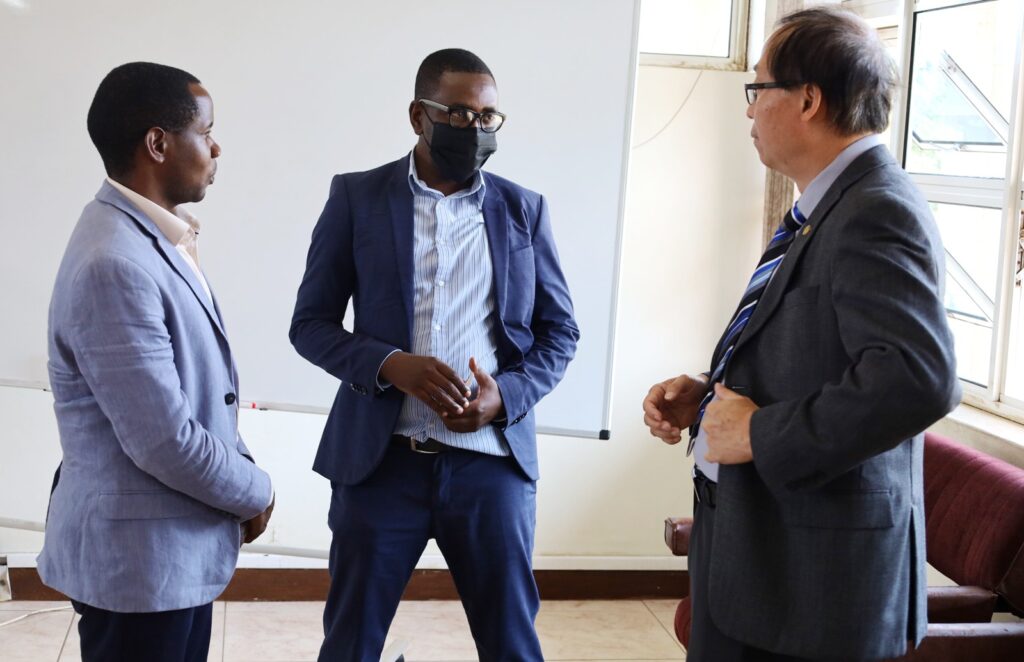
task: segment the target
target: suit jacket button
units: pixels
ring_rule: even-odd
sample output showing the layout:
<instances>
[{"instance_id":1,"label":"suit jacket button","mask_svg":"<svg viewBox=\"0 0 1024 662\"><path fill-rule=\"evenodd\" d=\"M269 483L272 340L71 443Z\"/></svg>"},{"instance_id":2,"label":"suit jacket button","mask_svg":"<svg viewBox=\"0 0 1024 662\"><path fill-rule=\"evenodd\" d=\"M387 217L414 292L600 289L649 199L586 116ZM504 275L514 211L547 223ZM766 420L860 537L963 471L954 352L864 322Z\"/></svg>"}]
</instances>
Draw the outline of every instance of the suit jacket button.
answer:
<instances>
[{"instance_id":1,"label":"suit jacket button","mask_svg":"<svg viewBox=\"0 0 1024 662\"><path fill-rule=\"evenodd\" d=\"M229 406L235 404L237 399L235 393L227 393L224 397L225 404Z\"/></svg>"}]
</instances>

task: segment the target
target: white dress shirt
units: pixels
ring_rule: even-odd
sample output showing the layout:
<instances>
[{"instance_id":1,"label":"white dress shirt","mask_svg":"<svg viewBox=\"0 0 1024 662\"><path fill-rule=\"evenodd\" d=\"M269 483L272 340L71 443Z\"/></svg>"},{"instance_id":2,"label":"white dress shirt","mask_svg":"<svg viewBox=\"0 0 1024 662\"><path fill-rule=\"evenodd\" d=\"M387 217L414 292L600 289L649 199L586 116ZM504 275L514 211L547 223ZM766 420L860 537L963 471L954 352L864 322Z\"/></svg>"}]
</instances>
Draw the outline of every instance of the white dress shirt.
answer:
<instances>
[{"instance_id":1,"label":"white dress shirt","mask_svg":"<svg viewBox=\"0 0 1024 662\"><path fill-rule=\"evenodd\" d=\"M214 301L209 286L199 266L198 247L199 221L188 212L179 208L179 217L154 202L108 177L107 181L121 193L156 225L161 232L176 249L191 269L201 284L210 302Z\"/></svg>"}]
</instances>

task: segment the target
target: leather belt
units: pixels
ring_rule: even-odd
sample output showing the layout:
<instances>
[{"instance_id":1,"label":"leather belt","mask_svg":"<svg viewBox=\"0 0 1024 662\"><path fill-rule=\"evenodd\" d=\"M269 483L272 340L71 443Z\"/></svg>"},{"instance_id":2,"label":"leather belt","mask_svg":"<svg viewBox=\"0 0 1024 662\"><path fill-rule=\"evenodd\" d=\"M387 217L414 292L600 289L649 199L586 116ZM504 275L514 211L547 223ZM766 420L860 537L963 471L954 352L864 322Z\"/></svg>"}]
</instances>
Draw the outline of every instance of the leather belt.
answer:
<instances>
[{"instance_id":1,"label":"leather belt","mask_svg":"<svg viewBox=\"0 0 1024 662\"><path fill-rule=\"evenodd\" d=\"M451 449L452 448L435 439L429 438L424 441L419 441L403 435L392 435L391 442L394 444L418 453L427 454L437 454Z\"/></svg>"},{"instance_id":2,"label":"leather belt","mask_svg":"<svg viewBox=\"0 0 1024 662\"><path fill-rule=\"evenodd\" d=\"M695 467L693 475L695 500L699 503L711 508L715 508L717 498L717 483L708 478L704 473Z\"/></svg>"}]
</instances>

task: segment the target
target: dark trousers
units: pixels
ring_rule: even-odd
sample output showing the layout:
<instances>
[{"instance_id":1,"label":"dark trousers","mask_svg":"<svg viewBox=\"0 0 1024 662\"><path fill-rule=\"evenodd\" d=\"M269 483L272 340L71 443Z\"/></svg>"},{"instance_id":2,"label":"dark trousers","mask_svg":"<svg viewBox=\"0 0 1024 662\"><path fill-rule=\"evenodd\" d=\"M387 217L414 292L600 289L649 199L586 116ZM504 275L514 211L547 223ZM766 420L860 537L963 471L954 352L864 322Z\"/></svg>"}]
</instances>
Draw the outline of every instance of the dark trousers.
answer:
<instances>
[{"instance_id":1,"label":"dark trousers","mask_svg":"<svg viewBox=\"0 0 1024 662\"><path fill-rule=\"evenodd\" d=\"M715 504L717 485L709 481L698 471L694 484L695 489L694 506L694 524L691 534L688 561L692 621L690 643L687 649L687 662L807 662L802 659L770 652L755 648L727 636L716 626L711 617L708 601L708 583L712 536L715 520ZM737 604L735 609L742 609L743 605Z\"/></svg>"},{"instance_id":2,"label":"dark trousers","mask_svg":"<svg viewBox=\"0 0 1024 662\"><path fill-rule=\"evenodd\" d=\"M333 535L329 563L331 583L324 614L325 639L320 652L319 662L377 662L405 587L428 540L434 537L446 560L467 615L481 661L537 661L543 659L533 623L540 603L531 563L535 524L536 488L511 457L495 457L456 449L436 454L419 454L406 447L390 446L380 467L365 481L352 487L333 483L329 522Z\"/></svg>"},{"instance_id":3,"label":"dark trousers","mask_svg":"<svg viewBox=\"0 0 1024 662\"><path fill-rule=\"evenodd\" d=\"M192 608L171 611L144 613L126 613L109 611L72 601L75 611L80 614L79 627L82 662L206 662L209 649L212 619L212 603Z\"/></svg>"}]
</instances>

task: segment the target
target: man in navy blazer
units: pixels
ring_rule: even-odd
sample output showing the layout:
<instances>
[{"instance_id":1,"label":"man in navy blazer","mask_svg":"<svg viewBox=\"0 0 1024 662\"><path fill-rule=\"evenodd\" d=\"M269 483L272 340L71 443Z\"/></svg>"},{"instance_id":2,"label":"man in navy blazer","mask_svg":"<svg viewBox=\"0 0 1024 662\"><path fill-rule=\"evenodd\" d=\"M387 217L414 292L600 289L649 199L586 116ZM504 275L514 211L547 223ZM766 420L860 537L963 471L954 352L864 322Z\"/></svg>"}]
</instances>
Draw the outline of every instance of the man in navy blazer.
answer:
<instances>
[{"instance_id":1,"label":"man in navy blazer","mask_svg":"<svg viewBox=\"0 0 1024 662\"><path fill-rule=\"evenodd\" d=\"M67 595L80 615L79 629L83 662L199 662L207 659L213 603L233 575L240 545L263 533L274 503L270 477L254 464L238 432L238 378L219 308L199 264L197 220L178 205L201 201L215 174L220 147L212 137L213 107L210 96L193 75L171 67L138 61L115 68L102 80L89 110L88 127L108 174L95 199L86 205L70 239L56 279L49 316L49 374L63 455L51 500L38 568L43 582Z\"/></svg>"},{"instance_id":2,"label":"man in navy blazer","mask_svg":"<svg viewBox=\"0 0 1024 662\"><path fill-rule=\"evenodd\" d=\"M330 588L324 616L325 637L319 660L377 660L406 584L428 540L434 537L445 557L466 610L481 660L541 660L542 656L534 625L539 599L531 565L538 471L533 406L557 385L574 353L578 334L567 285L559 265L544 197L479 169L496 147L495 134L502 124L494 78L479 57L455 48L428 55L419 68L409 118L419 140L410 155L371 171L335 176L326 206L314 230L289 336L300 355L342 380L313 467L332 482ZM350 300L355 307L352 330L341 324Z\"/></svg>"}]
</instances>

